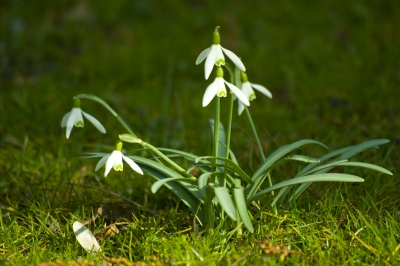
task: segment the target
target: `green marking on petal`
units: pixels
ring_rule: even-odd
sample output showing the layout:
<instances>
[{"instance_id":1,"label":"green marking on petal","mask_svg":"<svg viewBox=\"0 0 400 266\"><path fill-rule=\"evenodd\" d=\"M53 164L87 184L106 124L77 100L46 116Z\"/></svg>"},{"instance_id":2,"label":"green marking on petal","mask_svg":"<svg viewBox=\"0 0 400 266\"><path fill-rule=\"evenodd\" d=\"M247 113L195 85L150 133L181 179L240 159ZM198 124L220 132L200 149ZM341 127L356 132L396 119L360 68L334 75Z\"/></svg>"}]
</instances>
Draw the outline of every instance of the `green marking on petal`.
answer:
<instances>
[{"instance_id":1,"label":"green marking on petal","mask_svg":"<svg viewBox=\"0 0 400 266\"><path fill-rule=\"evenodd\" d=\"M121 164L117 164L119 165L115 165L114 168L115 171L123 171L123 165Z\"/></svg>"},{"instance_id":2,"label":"green marking on petal","mask_svg":"<svg viewBox=\"0 0 400 266\"><path fill-rule=\"evenodd\" d=\"M219 97L226 97L227 96L225 91L219 91L217 95Z\"/></svg>"},{"instance_id":3,"label":"green marking on petal","mask_svg":"<svg viewBox=\"0 0 400 266\"><path fill-rule=\"evenodd\" d=\"M225 60L221 58L217 60L215 64L218 66L222 65L220 64L225 65Z\"/></svg>"},{"instance_id":4,"label":"green marking on petal","mask_svg":"<svg viewBox=\"0 0 400 266\"><path fill-rule=\"evenodd\" d=\"M251 101L255 99L256 99L256 95L253 93L252 92L249 96L249 101Z\"/></svg>"},{"instance_id":5,"label":"green marking on petal","mask_svg":"<svg viewBox=\"0 0 400 266\"><path fill-rule=\"evenodd\" d=\"M75 122L75 126L78 127L83 127L84 125L83 121L79 120Z\"/></svg>"}]
</instances>

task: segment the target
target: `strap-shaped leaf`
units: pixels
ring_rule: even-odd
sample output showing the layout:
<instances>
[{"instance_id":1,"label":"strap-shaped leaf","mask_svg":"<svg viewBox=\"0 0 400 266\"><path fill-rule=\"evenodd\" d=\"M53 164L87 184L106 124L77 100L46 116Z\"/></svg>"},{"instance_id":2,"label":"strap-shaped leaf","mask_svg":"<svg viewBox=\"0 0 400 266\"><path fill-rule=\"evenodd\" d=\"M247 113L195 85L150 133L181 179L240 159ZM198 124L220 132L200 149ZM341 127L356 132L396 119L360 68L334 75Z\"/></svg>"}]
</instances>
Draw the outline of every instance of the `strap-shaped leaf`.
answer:
<instances>
[{"instance_id":1,"label":"strap-shaped leaf","mask_svg":"<svg viewBox=\"0 0 400 266\"><path fill-rule=\"evenodd\" d=\"M332 158L342 154L350 149L354 147L355 146L351 146L343 148L331 152L327 154L326 154L319 158L320 162L321 163L310 164L306 165L297 175L298 176L302 176L309 171L314 168L317 167L326 161Z\"/></svg>"},{"instance_id":2,"label":"strap-shaped leaf","mask_svg":"<svg viewBox=\"0 0 400 266\"><path fill-rule=\"evenodd\" d=\"M157 147L158 150L166 152L174 153L182 156L187 159L191 159L194 160L199 157L200 156L198 156L194 154L178 150L174 149L166 148Z\"/></svg>"},{"instance_id":3,"label":"strap-shaped leaf","mask_svg":"<svg viewBox=\"0 0 400 266\"><path fill-rule=\"evenodd\" d=\"M342 160L346 160L366 150L367 149L378 147L381 145L388 143L390 141L386 139L378 139L376 140L366 141L366 142L346 148L340 149L340 151L344 151L340 154L341 155L332 161L334 162ZM303 184L297 188L294 194L289 200L287 204L286 209L290 207L290 203L292 200L297 198L301 193L305 191L305 189L312 183L307 183L309 184ZM332 167L328 168L326 168L322 170L317 171L321 173L329 171ZM321 161L326 158L324 158L320 157Z\"/></svg>"},{"instance_id":4,"label":"strap-shaped leaf","mask_svg":"<svg viewBox=\"0 0 400 266\"><path fill-rule=\"evenodd\" d=\"M267 177L268 173L265 173L264 175L257 179L254 185L250 186L250 185L245 189L245 193L246 197L247 198L251 197L256 194L256 193L259 189Z\"/></svg>"},{"instance_id":5,"label":"strap-shaped leaf","mask_svg":"<svg viewBox=\"0 0 400 266\"><path fill-rule=\"evenodd\" d=\"M206 195L204 199L204 206L205 220L207 221L206 225L210 228L214 228L215 215L216 213L214 207L213 200L215 195L214 190L211 186L207 186L206 189Z\"/></svg>"},{"instance_id":6,"label":"strap-shaped leaf","mask_svg":"<svg viewBox=\"0 0 400 266\"><path fill-rule=\"evenodd\" d=\"M342 163L347 162L347 160L339 160L341 161L336 161L331 163L325 164L318 167L316 167L309 171L305 173L304 174L304 175L308 175L314 172L317 172L321 170L325 170L328 169L327 171L328 171L334 167ZM322 173L324 173L323 172L319 172Z\"/></svg>"},{"instance_id":7,"label":"strap-shaped leaf","mask_svg":"<svg viewBox=\"0 0 400 266\"><path fill-rule=\"evenodd\" d=\"M314 163L319 163L320 161L319 159L301 155L291 155L279 160L273 164L269 167L269 170L273 169L287 162L292 160L294 161L298 161L302 162L316 164Z\"/></svg>"},{"instance_id":8,"label":"strap-shaped leaf","mask_svg":"<svg viewBox=\"0 0 400 266\"><path fill-rule=\"evenodd\" d=\"M333 173L326 173L324 174L317 174L306 176L299 177L281 182L259 192L253 196L247 199L247 204L248 204L266 193L279 188L297 184L315 182L363 182L364 180L357 176L345 174Z\"/></svg>"},{"instance_id":9,"label":"strap-shaped leaf","mask_svg":"<svg viewBox=\"0 0 400 266\"><path fill-rule=\"evenodd\" d=\"M242 220L243 223L248 230L252 233L254 232L254 230L250 217L249 218L246 202L245 200L243 188L233 188L233 192L237 210L238 210L239 215Z\"/></svg>"},{"instance_id":10,"label":"strap-shaped leaf","mask_svg":"<svg viewBox=\"0 0 400 266\"><path fill-rule=\"evenodd\" d=\"M344 162L337 165L344 166L356 166L370 169L375 170L382 173L390 175L394 175L391 172L384 168L376 165L367 163L359 162Z\"/></svg>"},{"instance_id":11,"label":"strap-shaped leaf","mask_svg":"<svg viewBox=\"0 0 400 266\"><path fill-rule=\"evenodd\" d=\"M173 183L166 183L165 186L169 189L175 194L176 194L183 203L189 207L193 214L195 214L198 219L200 223L204 224L204 214L202 210L200 208L201 201L197 200L190 195L186 189L182 187L181 184L176 183L172 182ZM167 178L166 175L159 171L153 168L143 164L137 161L142 170L151 176L158 180L164 179Z\"/></svg>"},{"instance_id":12,"label":"strap-shaped leaf","mask_svg":"<svg viewBox=\"0 0 400 266\"><path fill-rule=\"evenodd\" d=\"M234 205L230 193L229 195L229 190L225 187L217 187L213 186L214 192L217 198L219 203L223 209L226 213L231 219L236 220L236 209Z\"/></svg>"},{"instance_id":13,"label":"strap-shaped leaf","mask_svg":"<svg viewBox=\"0 0 400 266\"><path fill-rule=\"evenodd\" d=\"M165 178L161 180L159 180L154 183L153 184L151 188L152 193L156 193L161 186L168 182L175 181L183 181L187 183L193 184L193 185L197 184L197 182L196 178L177 177L174 177L170 178Z\"/></svg>"},{"instance_id":14,"label":"strap-shaped leaf","mask_svg":"<svg viewBox=\"0 0 400 266\"><path fill-rule=\"evenodd\" d=\"M389 142L390 142L390 140L384 139L379 139L375 140L367 141L366 142L356 145L349 149L343 153L338 157L339 160L348 159L359 153L371 148L378 147Z\"/></svg>"},{"instance_id":15,"label":"strap-shaped leaf","mask_svg":"<svg viewBox=\"0 0 400 266\"><path fill-rule=\"evenodd\" d=\"M316 163L320 162L320 160L316 158L311 157L302 155L291 155L287 157L286 156L286 160L292 160L308 163Z\"/></svg>"},{"instance_id":16,"label":"strap-shaped leaf","mask_svg":"<svg viewBox=\"0 0 400 266\"><path fill-rule=\"evenodd\" d=\"M265 160L256 171L253 175L251 179L254 181L258 178L272 165L281 158L291 151L300 147L307 144L317 144L327 148L323 143L314 140L304 139L306 140L301 140L294 143L283 146L278 149L268 156Z\"/></svg>"},{"instance_id":17,"label":"strap-shaped leaf","mask_svg":"<svg viewBox=\"0 0 400 266\"><path fill-rule=\"evenodd\" d=\"M319 158L321 162L314 164L310 164L304 167L298 174L295 178L302 176L307 175L312 172L323 173L327 172L335 166L335 162L343 161L348 159L361 152L367 149L377 147L380 145L386 144L390 141L386 139L378 139L376 140L367 141L360 144L339 149L335 151L329 153ZM289 200L288 204L285 208L289 208L290 202L298 197L311 183L304 183L297 188L294 194ZM290 187L282 188L283 192L280 197L279 202L282 202L287 193L290 189ZM321 165L323 162L337 156L338 157L332 161L330 166L326 165ZM318 170L314 170L318 167ZM273 201L276 202L276 200Z\"/></svg>"},{"instance_id":18,"label":"strap-shaped leaf","mask_svg":"<svg viewBox=\"0 0 400 266\"><path fill-rule=\"evenodd\" d=\"M248 175L236 164L231 160L226 158L217 157L209 156L202 156L204 157L199 157L196 159L196 163L197 162L204 159L217 159L221 161L224 161L230 169L231 169L237 174L245 181L248 183L253 184L255 184L254 183Z\"/></svg>"},{"instance_id":19,"label":"strap-shaped leaf","mask_svg":"<svg viewBox=\"0 0 400 266\"><path fill-rule=\"evenodd\" d=\"M140 165L145 165L150 167L158 171L159 172L163 173L163 178L159 178L161 179L170 178L184 178L183 176L164 165L149 159L137 156L127 156L130 158ZM186 183L188 182L178 181L180 183L175 183L180 185L195 196L198 200L202 200L202 196L197 187L192 184Z\"/></svg>"},{"instance_id":20,"label":"strap-shaped leaf","mask_svg":"<svg viewBox=\"0 0 400 266\"><path fill-rule=\"evenodd\" d=\"M201 194L204 197L206 193L207 182L209 177L213 175L215 176L216 174L220 174L222 173L214 172L208 172L199 176L198 181L198 187Z\"/></svg>"}]
</instances>

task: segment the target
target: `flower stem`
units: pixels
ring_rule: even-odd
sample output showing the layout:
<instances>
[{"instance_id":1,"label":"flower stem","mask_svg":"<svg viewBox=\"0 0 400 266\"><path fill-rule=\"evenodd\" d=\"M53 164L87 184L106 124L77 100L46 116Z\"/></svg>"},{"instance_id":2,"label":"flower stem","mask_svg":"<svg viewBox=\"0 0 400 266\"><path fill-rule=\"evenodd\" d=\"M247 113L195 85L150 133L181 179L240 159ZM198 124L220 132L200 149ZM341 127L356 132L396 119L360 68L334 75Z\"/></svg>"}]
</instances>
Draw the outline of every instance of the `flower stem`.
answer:
<instances>
[{"instance_id":1,"label":"flower stem","mask_svg":"<svg viewBox=\"0 0 400 266\"><path fill-rule=\"evenodd\" d=\"M88 94L79 94L74 97L74 99L77 98L82 98L91 100L99 103L109 111L117 120L129 133L130 134L136 137L136 136L132 130L130 128L122 119L106 102L100 98L96 96Z\"/></svg>"},{"instance_id":2,"label":"flower stem","mask_svg":"<svg viewBox=\"0 0 400 266\"><path fill-rule=\"evenodd\" d=\"M255 127L250 113L247 107L248 106L245 106L245 110L246 114L247 117L253 133L255 139L259 149L260 155L263 162L265 159L265 155L264 155L262 147L258 137L258 135Z\"/></svg>"},{"instance_id":3,"label":"flower stem","mask_svg":"<svg viewBox=\"0 0 400 266\"><path fill-rule=\"evenodd\" d=\"M222 66L224 66L226 70L228 70L230 78L230 83L233 84L234 84L235 76L234 71L229 63L226 62L225 65Z\"/></svg>"},{"instance_id":4,"label":"flower stem","mask_svg":"<svg viewBox=\"0 0 400 266\"><path fill-rule=\"evenodd\" d=\"M259 149L260 155L262 159L262 161L265 161L265 156L259 139L258 136L257 132L255 127L250 113L247 107L248 106L245 106L245 110L246 114L247 117L253 133L255 139ZM270 186L272 186L272 182L269 173L268 175L268 181ZM274 195L274 191L271 191L271 195Z\"/></svg>"},{"instance_id":5,"label":"flower stem","mask_svg":"<svg viewBox=\"0 0 400 266\"><path fill-rule=\"evenodd\" d=\"M233 108L233 102L234 98L232 93L231 91L228 95L229 100L228 119L227 127L226 132L226 141L225 145L226 149L225 152L225 156L228 160L229 157L231 133L232 124ZM232 68L229 64L230 63L227 63L223 66L228 70L230 77L230 83L234 85L235 78L235 74ZM224 186L226 186L227 165L225 163L224 176Z\"/></svg>"},{"instance_id":6,"label":"flower stem","mask_svg":"<svg viewBox=\"0 0 400 266\"><path fill-rule=\"evenodd\" d=\"M219 137L219 132L220 114L220 97L216 97L215 100L215 109L214 128L214 139L212 155L213 157L217 157L218 155ZM219 163L218 162L216 158L215 160L215 164ZM216 183L217 181L217 176L216 178Z\"/></svg>"},{"instance_id":7,"label":"flower stem","mask_svg":"<svg viewBox=\"0 0 400 266\"><path fill-rule=\"evenodd\" d=\"M187 175L185 169L184 169L177 164L173 161L170 159L155 147L146 142L142 142L142 145L147 148L154 152L155 153L167 162L177 170L178 170L178 172L182 174Z\"/></svg>"},{"instance_id":8,"label":"flower stem","mask_svg":"<svg viewBox=\"0 0 400 266\"><path fill-rule=\"evenodd\" d=\"M229 103L228 120L226 132L226 150L225 154L227 159L229 158L230 145L231 131L232 126L233 102L233 94L231 93L229 93Z\"/></svg>"},{"instance_id":9,"label":"flower stem","mask_svg":"<svg viewBox=\"0 0 400 266\"><path fill-rule=\"evenodd\" d=\"M130 143L137 143L150 150L159 156L173 167L180 173L186 176L188 176L188 175L185 170L169 158L155 147L148 143L140 139L133 135L129 134L122 134L120 135L119 136L120 140Z\"/></svg>"}]
</instances>

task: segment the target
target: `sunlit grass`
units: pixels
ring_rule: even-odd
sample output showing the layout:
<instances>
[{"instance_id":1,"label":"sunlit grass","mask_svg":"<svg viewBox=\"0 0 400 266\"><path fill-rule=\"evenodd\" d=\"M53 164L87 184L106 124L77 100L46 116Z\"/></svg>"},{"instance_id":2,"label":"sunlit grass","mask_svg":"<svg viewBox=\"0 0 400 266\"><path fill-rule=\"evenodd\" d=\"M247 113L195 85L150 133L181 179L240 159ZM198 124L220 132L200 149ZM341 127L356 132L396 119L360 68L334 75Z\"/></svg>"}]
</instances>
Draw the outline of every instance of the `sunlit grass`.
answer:
<instances>
[{"instance_id":1,"label":"sunlit grass","mask_svg":"<svg viewBox=\"0 0 400 266\"><path fill-rule=\"evenodd\" d=\"M7 2L0 10L1 29L0 50L0 264L23 265L57 262L65 264L109 261L137 265L141 262L158 265L166 264L275 265L281 258L285 264L346 265L360 264L395 265L399 263L398 173L400 156L398 146L400 133L398 89L400 85L398 35L395 28L400 22L398 1L349 3L323 1L317 4L302 2L224 4L218 2L206 4L164 4L139 1L131 5L105 2L39 3L27 2ZM74 128L69 141L60 125L62 115L71 108L73 94L90 93L106 98L141 138L156 145L185 149L203 155L212 148L208 122L213 110L201 108L201 98L209 81L203 81L203 66L194 66L197 54L210 41L203 36L219 24L228 49L235 49L247 64L250 79L267 87L273 94L273 101L260 97L252 105L252 112L266 155L284 144L310 137L326 144L333 150L376 138L390 138L391 143L359 155L356 159L383 166L393 172L395 176L386 176L372 171L347 167L336 171L362 176L366 182L359 184L315 184L308 189L290 210L266 211L254 222L255 234L243 230L243 235L207 234L185 207L170 192L162 188L156 195L150 192L152 178L135 175L133 171L113 172L105 179L102 171L94 172L96 161L70 156L95 149L110 152L123 127L115 128L111 116L93 103L83 102L84 108L100 120L109 131L104 137L88 122L83 129ZM254 171L260 162L257 147L252 139L249 125L243 117L234 118L232 148L244 170ZM100 216L88 226L97 238L103 250L99 255L90 254L78 245L72 230L72 222L90 220L100 206L109 206L115 213L122 204L124 212L116 219ZM292 164L281 169L292 177L298 172L298 164ZM311 156L320 156L324 150L308 148L303 149ZM109 229L113 223L119 233Z\"/></svg>"}]
</instances>

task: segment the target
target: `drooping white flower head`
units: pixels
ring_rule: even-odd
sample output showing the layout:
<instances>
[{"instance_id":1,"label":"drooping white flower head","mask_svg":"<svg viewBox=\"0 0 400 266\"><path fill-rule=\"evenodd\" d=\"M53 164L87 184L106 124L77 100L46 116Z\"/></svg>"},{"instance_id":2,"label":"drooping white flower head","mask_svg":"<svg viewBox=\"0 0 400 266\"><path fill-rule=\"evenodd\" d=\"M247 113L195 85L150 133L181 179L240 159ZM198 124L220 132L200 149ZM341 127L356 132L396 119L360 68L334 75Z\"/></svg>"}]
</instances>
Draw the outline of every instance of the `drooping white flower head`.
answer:
<instances>
[{"instance_id":1,"label":"drooping white flower head","mask_svg":"<svg viewBox=\"0 0 400 266\"><path fill-rule=\"evenodd\" d=\"M250 104L245 94L238 88L234 85L225 81L223 78L223 70L221 66L218 66L215 79L214 82L209 85L206 90L203 97L202 106L204 107L208 105L216 95L219 97L225 97L227 96L227 92L225 87L225 83L229 88L239 100L242 104L249 106Z\"/></svg>"},{"instance_id":2,"label":"drooping white flower head","mask_svg":"<svg viewBox=\"0 0 400 266\"><path fill-rule=\"evenodd\" d=\"M205 79L208 79L212 71L214 64L218 66L225 65L225 60L224 53L228 56L237 67L242 71L246 70L244 65L239 58L239 57L229 50L223 48L220 44L219 26L215 30L213 34L213 43L210 48L208 48L201 52L196 61L196 65L200 64L207 57L205 64Z\"/></svg>"},{"instance_id":3,"label":"drooping white flower head","mask_svg":"<svg viewBox=\"0 0 400 266\"><path fill-rule=\"evenodd\" d=\"M243 72L241 72L241 78L242 82L241 86L241 90L248 100L251 101L255 99L256 97L255 93L253 89L253 88L264 94L266 96L270 98L272 98L272 94L271 93L268 89L261 85L250 83L248 80L247 74ZM244 104L240 101L238 101L238 113L240 116L244 109Z\"/></svg>"},{"instance_id":4,"label":"drooping white flower head","mask_svg":"<svg viewBox=\"0 0 400 266\"><path fill-rule=\"evenodd\" d=\"M77 240L80 244L86 251L96 253L101 251L100 244L99 246L98 242L94 236L89 230L88 228L81 223L77 221L76 220L73 224L73 229L75 236Z\"/></svg>"},{"instance_id":5,"label":"drooping white flower head","mask_svg":"<svg viewBox=\"0 0 400 266\"><path fill-rule=\"evenodd\" d=\"M74 125L77 127L83 127L84 123L83 116L85 116L101 133L105 134L106 132L105 128L103 126L97 119L90 115L84 112L80 109L80 100L81 99L77 98L74 101L74 106L71 111L64 115L62 119L61 126L62 128L66 127L66 138L68 139Z\"/></svg>"},{"instance_id":6,"label":"drooping white flower head","mask_svg":"<svg viewBox=\"0 0 400 266\"><path fill-rule=\"evenodd\" d=\"M100 159L96 166L95 171L99 170L104 164L106 165L105 170L105 177L108 175L112 167L116 171L123 171L123 161L125 161L133 170L142 175L143 175L143 171L141 169L133 160L128 157L123 155L121 151L122 149L122 141L117 141L116 148L111 154L108 154Z\"/></svg>"}]
</instances>

